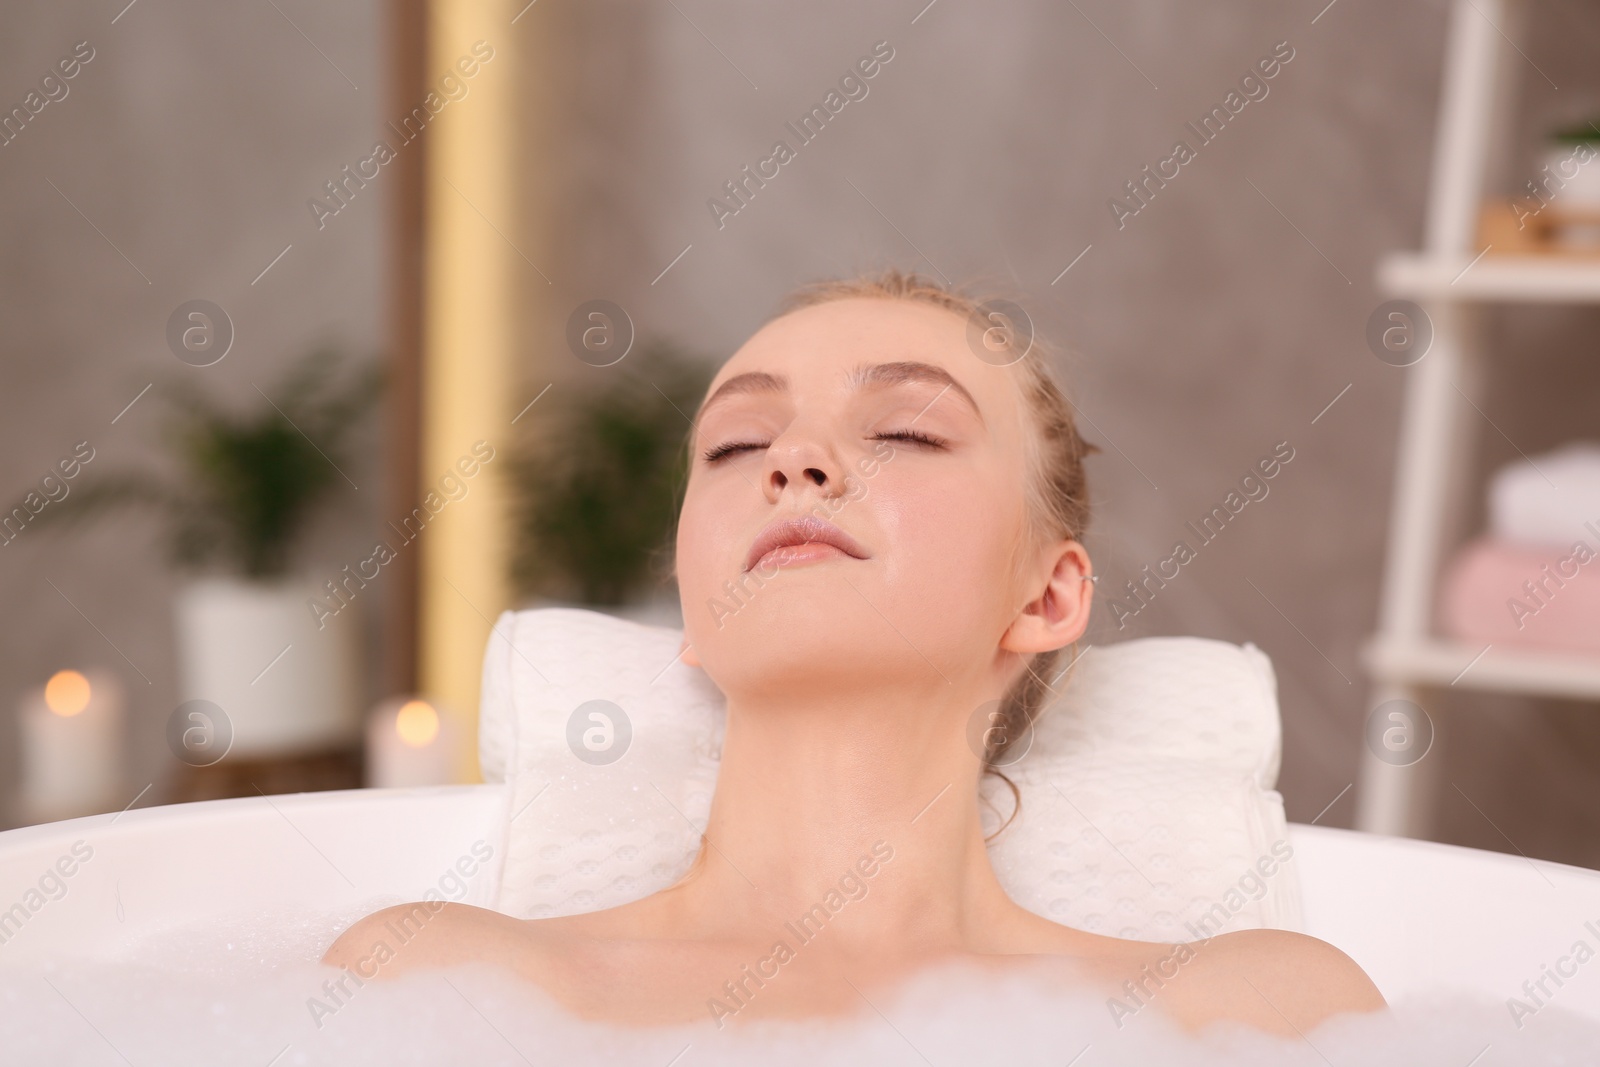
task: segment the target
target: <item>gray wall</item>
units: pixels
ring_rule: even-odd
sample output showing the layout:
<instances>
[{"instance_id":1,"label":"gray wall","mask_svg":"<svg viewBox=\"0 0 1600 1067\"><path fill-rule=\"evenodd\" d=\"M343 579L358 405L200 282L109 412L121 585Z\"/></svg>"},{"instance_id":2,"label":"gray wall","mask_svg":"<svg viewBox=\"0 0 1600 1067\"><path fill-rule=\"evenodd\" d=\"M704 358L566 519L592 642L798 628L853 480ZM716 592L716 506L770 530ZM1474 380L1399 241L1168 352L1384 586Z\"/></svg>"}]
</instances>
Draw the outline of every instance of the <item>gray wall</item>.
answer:
<instances>
[{"instance_id":1,"label":"gray wall","mask_svg":"<svg viewBox=\"0 0 1600 1067\"><path fill-rule=\"evenodd\" d=\"M5 240L0 259L0 497L8 510L78 441L89 440L97 455L80 478L163 463L161 383L184 377L245 408L261 404L251 382L269 392L286 365L320 343L337 344L352 358L371 357L383 342L387 190L376 181L320 232L305 202L344 166L367 154L387 115L378 4L279 3L292 24L270 4L220 5L140 1L119 16L122 3L13 4L0 11L0 99L9 112L81 40L95 49L62 100L48 104L0 154L0 212ZM180 576L167 565L163 526L153 517L129 513L78 531L31 526L0 552L0 596L9 607L0 642L0 784L10 787L17 770L13 713L17 695L64 666L99 665L118 673L129 693L132 716L129 800L149 782L152 801L176 764L162 740L165 721L177 702L170 597ZM360 490L341 484L312 541L306 566L330 574L369 546L383 476L376 421L348 474ZM237 330L233 349L214 367L186 367L166 347L166 320L175 307L197 297L225 308ZM259 281L253 281L286 246L293 246ZM157 387L112 421L152 381Z\"/></svg>"},{"instance_id":2,"label":"gray wall","mask_svg":"<svg viewBox=\"0 0 1600 1067\"><path fill-rule=\"evenodd\" d=\"M1009 287L1070 355L1061 368L1105 453L1090 460L1095 513L1088 542L1107 594L1158 558L1277 441L1297 452L1270 488L1124 631L1102 615L1088 640L1187 633L1261 645L1275 662L1286 729L1281 784L1291 820L1311 820L1354 779L1367 693L1356 651L1375 624L1404 372L1379 364L1362 342L1378 256L1419 245L1446 18L1444 2L1142 2L758 5L691 0L670 4L546 0L492 33L547 58L518 70L530 102L523 173L558 202L535 274L524 343L531 395L553 376L563 392L600 380L564 353L559 320L581 301L603 296L627 307L641 331L723 359L798 281L889 264ZM106 461L144 457L157 409L143 402L112 429L107 422L153 374L174 369L160 336L165 316L181 299L208 295L234 312L243 348L206 375L240 397L282 360L325 335L371 350L382 341L383 187L316 233L303 201L368 145L383 118L375 5L279 4L361 90L356 91L269 5L223 10L143 0L119 20L81 3L0 14L4 101L85 36L100 50L65 100L0 155L7 232L0 489L15 496L76 439L104 440ZM1596 708L1465 695L1436 708L1445 724L1441 836L1456 842L1600 866ZM0 708L69 654L126 667L43 580L48 574L153 681L135 696L148 723L160 723L173 699L167 599L173 580L143 523L3 551L0 585L14 609L0 651ZM1491 394L1479 470L1597 431L1593 311L1519 309L1493 319L1502 365ZM1600 98L1593 5L1550 2L1523 37L1522 161L1535 131ZM1283 39L1296 50L1269 89L1120 231L1106 203ZM849 66L885 38L896 54L855 101L719 231L705 202L827 92ZM372 501L352 493L315 548L334 559L376 519ZM152 280L148 285L43 180L47 174ZM1353 790L1322 816L1324 824L1350 825ZM254 288L247 283L289 241L295 248ZM138 758L158 767L159 737ZM532 202L523 232L542 229Z\"/></svg>"},{"instance_id":3,"label":"gray wall","mask_svg":"<svg viewBox=\"0 0 1600 1067\"><path fill-rule=\"evenodd\" d=\"M891 264L1018 291L1043 330L1072 353L1061 368L1105 453L1089 460L1095 512L1088 541L1107 594L1156 561L1279 440L1292 443L1296 457L1255 502L1123 631L1104 613L1087 640L1185 633L1259 644L1276 664L1286 736L1280 783L1291 820L1310 821L1354 781L1368 694L1357 651L1375 625L1405 372L1378 363L1362 341L1380 255L1420 247L1448 6L1442 2L1310 2L991 4L904 4L755 5L726 3L539 5L521 20L581 41L552 72L566 151L556 156L566 214L556 306L605 295L627 307L642 332L672 336L720 360L733 351L798 281ZM1468 695L1429 705L1443 725L1440 836L1459 843L1600 866L1600 723L1595 706ZM1516 309L1493 319L1501 366L1485 413L1525 452L1600 433L1600 361L1593 360L1594 311ZM1517 170L1525 170L1538 131L1600 101L1600 25L1590 4L1543 3L1519 45L1560 89L1523 63ZM1106 202L1221 98L1258 58L1286 39L1296 55L1221 135L1119 231ZM886 38L896 55L831 124L720 230L705 203L746 164L754 166L857 58ZM1514 446L1485 424L1478 476L1518 456ZM1351 825L1354 789L1322 815L1324 825ZM602 373L567 365L574 385ZM651 282L688 244L693 247L658 283Z\"/></svg>"}]
</instances>

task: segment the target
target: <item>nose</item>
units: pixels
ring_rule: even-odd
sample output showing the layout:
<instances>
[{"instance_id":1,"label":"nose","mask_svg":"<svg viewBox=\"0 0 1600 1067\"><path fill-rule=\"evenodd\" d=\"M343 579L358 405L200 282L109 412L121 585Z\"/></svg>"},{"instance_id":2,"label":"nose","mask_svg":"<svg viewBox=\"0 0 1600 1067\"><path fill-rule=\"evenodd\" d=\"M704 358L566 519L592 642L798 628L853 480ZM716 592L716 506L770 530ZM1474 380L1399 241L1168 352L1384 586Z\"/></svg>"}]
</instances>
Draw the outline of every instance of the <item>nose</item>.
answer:
<instances>
[{"instance_id":1,"label":"nose","mask_svg":"<svg viewBox=\"0 0 1600 1067\"><path fill-rule=\"evenodd\" d=\"M792 425L774 441L765 452L762 483L763 491L769 503L777 503L787 487L793 486L796 493L803 493L808 486L813 487L825 498L845 493L847 473L844 466L815 435Z\"/></svg>"}]
</instances>

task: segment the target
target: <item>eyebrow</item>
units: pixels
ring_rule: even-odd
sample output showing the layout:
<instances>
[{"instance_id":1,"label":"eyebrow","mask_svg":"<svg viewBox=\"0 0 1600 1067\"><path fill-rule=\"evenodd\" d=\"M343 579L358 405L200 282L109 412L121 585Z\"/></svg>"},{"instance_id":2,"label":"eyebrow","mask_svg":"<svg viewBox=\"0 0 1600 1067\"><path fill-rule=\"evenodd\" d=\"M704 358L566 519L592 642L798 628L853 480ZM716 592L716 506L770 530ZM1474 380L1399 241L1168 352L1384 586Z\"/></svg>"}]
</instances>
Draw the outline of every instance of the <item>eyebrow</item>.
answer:
<instances>
[{"instance_id":1,"label":"eyebrow","mask_svg":"<svg viewBox=\"0 0 1600 1067\"><path fill-rule=\"evenodd\" d=\"M922 361L895 361L885 363L857 365L847 376L846 383L856 389L890 386L918 382L940 385L962 398L983 423L984 419L980 407L967 389L943 368ZM697 424L714 404L734 395L787 392L789 383L785 376L762 371L752 371L733 376L721 384L702 405L694 420Z\"/></svg>"}]
</instances>

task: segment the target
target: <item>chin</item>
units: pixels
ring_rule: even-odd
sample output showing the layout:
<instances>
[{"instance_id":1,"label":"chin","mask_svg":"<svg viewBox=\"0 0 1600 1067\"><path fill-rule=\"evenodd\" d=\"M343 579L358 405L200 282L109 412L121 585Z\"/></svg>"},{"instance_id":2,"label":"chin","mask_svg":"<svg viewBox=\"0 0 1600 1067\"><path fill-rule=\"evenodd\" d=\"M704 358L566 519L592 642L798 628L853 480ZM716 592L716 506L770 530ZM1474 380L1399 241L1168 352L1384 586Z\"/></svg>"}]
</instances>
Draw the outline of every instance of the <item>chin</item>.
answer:
<instances>
[{"instance_id":1,"label":"chin","mask_svg":"<svg viewBox=\"0 0 1600 1067\"><path fill-rule=\"evenodd\" d=\"M685 612L686 626L702 667L725 694L785 693L816 684L821 677L836 685L856 676L867 682L880 682L905 672L917 679L932 672L916 648L939 660L936 652L950 637L945 633L927 633L927 621L938 616L926 613L919 619L901 618L881 591L852 576L853 590L831 566L817 565L786 571L737 603L725 593L708 607L704 592Z\"/></svg>"}]
</instances>

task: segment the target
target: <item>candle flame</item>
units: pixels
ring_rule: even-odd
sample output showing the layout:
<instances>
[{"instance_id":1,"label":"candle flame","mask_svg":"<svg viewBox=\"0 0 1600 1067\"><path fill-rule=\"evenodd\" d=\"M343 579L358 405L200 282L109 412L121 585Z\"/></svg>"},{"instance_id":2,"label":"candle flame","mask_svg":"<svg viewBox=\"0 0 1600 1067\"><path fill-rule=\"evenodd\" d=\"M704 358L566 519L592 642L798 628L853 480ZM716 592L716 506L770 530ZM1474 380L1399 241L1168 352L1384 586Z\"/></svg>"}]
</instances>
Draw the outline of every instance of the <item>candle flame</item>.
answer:
<instances>
[{"instance_id":1,"label":"candle flame","mask_svg":"<svg viewBox=\"0 0 1600 1067\"><path fill-rule=\"evenodd\" d=\"M412 700L403 705L397 713L396 732L402 742L410 747L421 748L431 743L439 733L440 725L438 713L432 706L422 700Z\"/></svg>"},{"instance_id":2,"label":"candle flame","mask_svg":"<svg viewBox=\"0 0 1600 1067\"><path fill-rule=\"evenodd\" d=\"M91 699L91 687L86 677L77 670L60 670L50 678L45 687L45 699L48 710L61 717L70 717L78 714L86 708Z\"/></svg>"}]
</instances>

